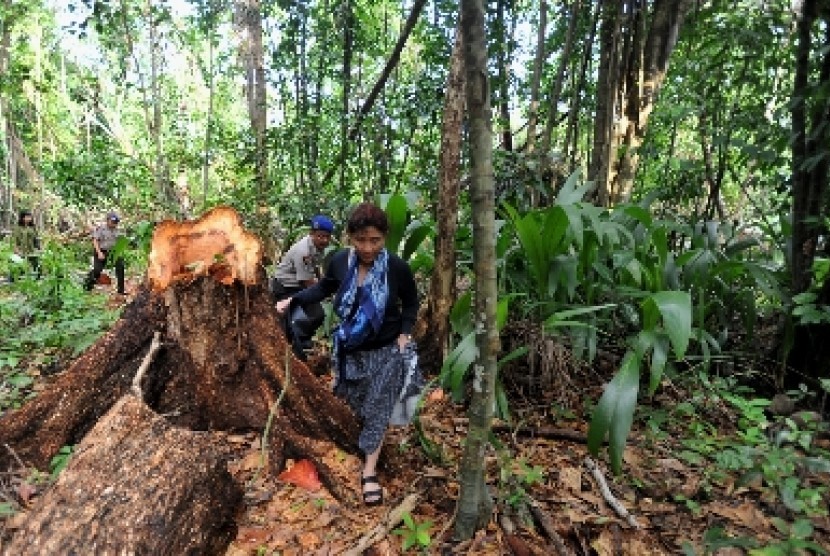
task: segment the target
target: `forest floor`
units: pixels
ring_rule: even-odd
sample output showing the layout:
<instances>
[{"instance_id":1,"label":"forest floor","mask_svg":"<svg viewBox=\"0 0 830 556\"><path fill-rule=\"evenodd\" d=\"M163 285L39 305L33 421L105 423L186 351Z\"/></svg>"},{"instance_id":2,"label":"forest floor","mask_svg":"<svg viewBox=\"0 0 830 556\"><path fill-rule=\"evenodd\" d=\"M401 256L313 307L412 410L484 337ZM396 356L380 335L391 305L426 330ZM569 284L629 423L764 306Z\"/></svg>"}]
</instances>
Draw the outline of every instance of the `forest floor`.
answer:
<instances>
[{"instance_id":1,"label":"forest floor","mask_svg":"<svg viewBox=\"0 0 830 556\"><path fill-rule=\"evenodd\" d=\"M238 535L227 550L227 555L331 555L347 553L387 520L388 513L412 493L420 496L404 522L381 528L367 555L426 554L557 554L554 543L523 509L531 498L550 519L569 553L589 555L703 554L824 554L830 545L830 440L817 423L770 417L763 409L769 404L732 380L700 378L682 384L666 379L656 395L638 408L619 477L609 473L605 451L594 457L613 493L639 523L636 530L616 514L602 496L595 478L585 469L586 406L600 397L604 376L576 368L560 370L559 388L511 396L513 424L497 423L497 443L486 459L487 479L497 503L493 519L474 539L463 543L451 542L455 503L459 493L457 473L467 429L466 410L438 388L427 394L420 416L420 433L414 426L393 429L387 437L380 476L386 504L373 508L337 501L322 487L309 489L262 472L260 436L256 432L226 435L236 454L228 466L245 491L245 512L240 516ZM0 476L0 535L11 533L49 482L41 474L36 481L22 470L18 476ZM341 452L332 452L326 461L359 500L359 460ZM30 368L34 392L53 378ZM115 308L126 300L113 295L106 303ZM404 542L415 546L403 551Z\"/></svg>"},{"instance_id":2,"label":"forest floor","mask_svg":"<svg viewBox=\"0 0 830 556\"><path fill-rule=\"evenodd\" d=\"M557 554L553 543L530 519L515 515L522 502L533 498L551 519L570 553L590 555L705 554L819 554L830 546L829 492L830 440L811 437L811 444L750 443L744 425L751 429L755 405L739 408L713 391L699 397L672 385L640 411L625 451L623 476L615 477L607 470L603 453L596 459L612 491L636 519L639 529L632 528L607 505L592 474L586 472L585 418L561 402L515 405L511 408L521 427L498 427L502 456L493 451L487 459L488 481L498 502L490 525L467 543L449 543L458 492L457 471L467 422L464 410L438 389L426 397L420 418L422 436L412 427L393 429L387 438L385 457L395 462L379 473L386 495L386 505L375 508L339 504L325 489L311 490L270 477L253 478L259 465L259 436L234 436L240 455L230 466L235 476L246 485L246 511L228 555L324 555L345 553L386 520L391 510L411 493L421 495L408 523L393 526L366 554L389 555L419 553L436 554ZM328 462L357 493L360 464L354 457L332 452ZM421 446L424 437L443 454L441 463L429 459ZM506 533L504 517L516 527L512 534ZM429 532L418 547L417 529ZM408 539L417 546L405 552L401 545ZM585 384L585 388L599 396L598 385Z\"/></svg>"}]
</instances>

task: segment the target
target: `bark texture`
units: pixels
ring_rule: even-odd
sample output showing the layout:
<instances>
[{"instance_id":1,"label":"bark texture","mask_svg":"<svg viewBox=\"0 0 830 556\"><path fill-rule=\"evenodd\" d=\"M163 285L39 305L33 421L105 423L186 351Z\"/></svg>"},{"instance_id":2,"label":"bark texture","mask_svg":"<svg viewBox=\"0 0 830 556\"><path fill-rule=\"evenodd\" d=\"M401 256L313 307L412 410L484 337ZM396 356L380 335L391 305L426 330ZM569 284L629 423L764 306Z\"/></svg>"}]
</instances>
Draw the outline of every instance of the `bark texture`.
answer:
<instances>
[{"instance_id":1,"label":"bark texture","mask_svg":"<svg viewBox=\"0 0 830 556\"><path fill-rule=\"evenodd\" d=\"M17 531L3 554L221 554L236 534L235 515L242 503L242 493L229 474L223 459L221 446L207 433L196 433L172 427L136 397L129 395L122 398L99 422L83 440L56 484L36 502L23 527Z\"/></svg>"},{"instance_id":2,"label":"bark texture","mask_svg":"<svg viewBox=\"0 0 830 556\"><path fill-rule=\"evenodd\" d=\"M34 399L19 409L5 413L0 420L0 446L7 444L27 463L41 469L48 469L50 459L65 445L75 445L130 387L131 381L151 340L155 328L164 321L164 305L145 290L136 296L115 326L69 366L62 374ZM12 454L3 448L0 452L0 470L6 470L12 462Z\"/></svg>"},{"instance_id":3,"label":"bark texture","mask_svg":"<svg viewBox=\"0 0 830 556\"><path fill-rule=\"evenodd\" d=\"M315 463L326 486L340 499L350 499L349 490L338 483L321 456L337 449L357 455L358 422L346 404L334 396L328 385L294 357L286 341L268 291L262 284L265 273L245 274L251 260L243 254L261 252L241 226L240 219L230 208L215 209L196 222L162 223L155 231L148 279L154 290L146 289L128 307L117 325L69 368L61 377L29 404L0 418L0 443L5 442L26 461L43 469L63 445L75 444L130 387L131 382L156 330L160 331L164 345L142 379L144 397L150 407L178 427L200 430L262 431L270 417L273 422L268 440L270 469L278 472L286 457L309 458ZM12 456L2 449L0 463L7 463ZM163 290L155 291L169 277Z\"/></svg>"},{"instance_id":4,"label":"bark texture","mask_svg":"<svg viewBox=\"0 0 830 556\"><path fill-rule=\"evenodd\" d=\"M439 194L436 214L437 230L435 241L435 261L425 319L428 333L419 338L421 364L427 372L438 372L448 352L450 329L449 316L456 297L456 263L455 240L458 223L458 194L460 185L462 126L464 107L464 85L463 46L461 32L458 28L451 58L446 90L442 124L441 148L439 155Z\"/></svg>"},{"instance_id":5,"label":"bark texture","mask_svg":"<svg viewBox=\"0 0 830 556\"><path fill-rule=\"evenodd\" d=\"M482 0L462 0L462 28L465 56L466 94L470 132L471 196L473 220L475 289L474 294L474 316L478 353L474 362L473 393L469 412L470 424L465 444L460 472L460 491L454 535L460 539L468 539L489 521L492 508L492 501L485 482L484 469L495 398L496 357L499 350L499 336L495 326L497 297L495 251L494 180L492 158L492 124L485 27L485 12Z\"/></svg>"}]
</instances>

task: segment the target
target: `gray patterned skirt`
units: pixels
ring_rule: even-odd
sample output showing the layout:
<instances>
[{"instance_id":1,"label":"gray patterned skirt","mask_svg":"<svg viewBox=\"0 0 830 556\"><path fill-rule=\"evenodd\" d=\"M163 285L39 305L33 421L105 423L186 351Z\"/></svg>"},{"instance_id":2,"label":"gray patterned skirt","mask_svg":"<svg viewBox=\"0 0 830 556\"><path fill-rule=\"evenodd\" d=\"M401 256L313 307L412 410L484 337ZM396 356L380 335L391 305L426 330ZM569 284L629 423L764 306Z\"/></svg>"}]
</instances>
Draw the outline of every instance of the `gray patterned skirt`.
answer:
<instances>
[{"instance_id":1,"label":"gray patterned skirt","mask_svg":"<svg viewBox=\"0 0 830 556\"><path fill-rule=\"evenodd\" d=\"M334 393L345 400L362 422L363 426L358 441L360 449L366 454L371 454L378 449L389 425L405 425L411 421L423 388L424 382L418 363L415 344L411 341L402 352L395 343L373 350L343 354L335 366L337 372Z\"/></svg>"}]
</instances>

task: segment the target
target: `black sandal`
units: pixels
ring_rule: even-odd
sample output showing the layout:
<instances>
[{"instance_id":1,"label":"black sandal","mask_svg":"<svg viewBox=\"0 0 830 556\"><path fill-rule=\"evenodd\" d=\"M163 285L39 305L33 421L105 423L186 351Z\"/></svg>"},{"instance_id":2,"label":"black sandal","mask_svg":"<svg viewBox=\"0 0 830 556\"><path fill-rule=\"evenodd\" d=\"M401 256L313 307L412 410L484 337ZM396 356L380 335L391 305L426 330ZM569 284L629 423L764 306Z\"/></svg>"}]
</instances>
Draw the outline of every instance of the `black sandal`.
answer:
<instances>
[{"instance_id":1,"label":"black sandal","mask_svg":"<svg viewBox=\"0 0 830 556\"><path fill-rule=\"evenodd\" d=\"M381 505L383 502L383 492L382 488L371 490L363 491L363 501L365 505L371 507ZM361 477L361 486L371 483L376 483L379 487L380 485L376 475L365 477Z\"/></svg>"}]
</instances>

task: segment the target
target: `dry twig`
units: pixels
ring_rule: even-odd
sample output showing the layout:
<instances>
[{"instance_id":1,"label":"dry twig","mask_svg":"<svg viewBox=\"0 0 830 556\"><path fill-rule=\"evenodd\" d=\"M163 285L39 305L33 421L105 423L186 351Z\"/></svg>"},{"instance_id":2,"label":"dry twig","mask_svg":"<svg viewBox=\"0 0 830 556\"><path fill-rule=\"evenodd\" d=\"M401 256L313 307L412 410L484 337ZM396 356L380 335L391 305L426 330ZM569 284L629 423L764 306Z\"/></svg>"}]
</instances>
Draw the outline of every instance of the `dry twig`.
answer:
<instances>
[{"instance_id":1,"label":"dry twig","mask_svg":"<svg viewBox=\"0 0 830 556\"><path fill-rule=\"evenodd\" d=\"M366 550L381 540L395 527L402 521L405 514L410 513L415 509L420 497L419 493L413 493L408 496L396 507L389 512L385 520L363 535L355 546L344 553L344 556L360 556Z\"/></svg>"},{"instance_id":2,"label":"dry twig","mask_svg":"<svg viewBox=\"0 0 830 556\"><path fill-rule=\"evenodd\" d=\"M613 494L610 490L602 472L594 461L590 457L586 457L583 462L586 468L590 473L596 482L604 499L620 518L626 521L628 525L636 529L641 528L636 520Z\"/></svg>"},{"instance_id":3,"label":"dry twig","mask_svg":"<svg viewBox=\"0 0 830 556\"><path fill-rule=\"evenodd\" d=\"M559 556L569 556L574 553L568 549L563 539L556 530L550 517L535 499L528 495L528 504L532 514L554 545L556 552Z\"/></svg>"},{"instance_id":4,"label":"dry twig","mask_svg":"<svg viewBox=\"0 0 830 556\"><path fill-rule=\"evenodd\" d=\"M159 331L155 331L148 353L145 356L133 380L131 389L134 395L141 400L143 400L143 393L141 387L141 382L161 345L161 336Z\"/></svg>"}]
</instances>

